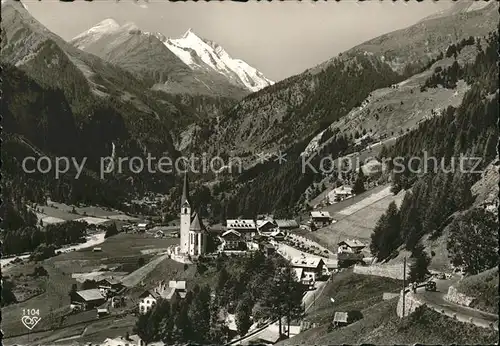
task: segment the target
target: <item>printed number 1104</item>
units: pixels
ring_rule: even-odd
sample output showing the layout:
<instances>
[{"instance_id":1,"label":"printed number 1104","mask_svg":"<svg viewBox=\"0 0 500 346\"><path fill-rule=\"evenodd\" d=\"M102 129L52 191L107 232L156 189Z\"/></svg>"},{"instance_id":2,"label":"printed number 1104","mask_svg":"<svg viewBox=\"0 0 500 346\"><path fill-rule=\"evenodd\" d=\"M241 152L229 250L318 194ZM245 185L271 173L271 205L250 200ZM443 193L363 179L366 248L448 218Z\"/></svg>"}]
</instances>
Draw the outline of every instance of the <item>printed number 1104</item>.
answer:
<instances>
[{"instance_id":1,"label":"printed number 1104","mask_svg":"<svg viewBox=\"0 0 500 346\"><path fill-rule=\"evenodd\" d=\"M23 309L23 316L39 316L40 314L39 309Z\"/></svg>"}]
</instances>

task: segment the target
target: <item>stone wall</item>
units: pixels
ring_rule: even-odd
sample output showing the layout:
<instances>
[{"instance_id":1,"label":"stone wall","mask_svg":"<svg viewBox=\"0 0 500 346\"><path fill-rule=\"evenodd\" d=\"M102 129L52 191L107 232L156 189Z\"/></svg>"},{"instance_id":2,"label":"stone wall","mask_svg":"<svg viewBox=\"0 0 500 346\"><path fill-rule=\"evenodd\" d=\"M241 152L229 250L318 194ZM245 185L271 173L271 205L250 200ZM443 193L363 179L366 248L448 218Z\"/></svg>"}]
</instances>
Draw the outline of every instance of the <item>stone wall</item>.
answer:
<instances>
[{"instance_id":1,"label":"stone wall","mask_svg":"<svg viewBox=\"0 0 500 346\"><path fill-rule=\"evenodd\" d=\"M465 295L465 294L458 292L458 291L454 286L450 286L447 293L445 297L445 300L457 304L469 307L473 302L475 299L474 297L470 297Z\"/></svg>"},{"instance_id":2,"label":"stone wall","mask_svg":"<svg viewBox=\"0 0 500 346\"><path fill-rule=\"evenodd\" d=\"M404 314L403 311L403 291L401 291L397 307L397 313L398 317L408 316L408 315L412 313L420 306L425 305L417 299L410 291L406 292L404 299L405 303L404 310Z\"/></svg>"},{"instance_id":3,"label":"stone wall","mask_svg":"<svg viewBox=\"0 0 500 346\"><path fill-rule=\"evenodd\" d=\"M396 298L400 296L400 294L396 293L392 293L384 292L383 295L383 300L390 300Z\"/></svg>"},{"instance_id":4,"label":"stone wall","mask_svg":"<svg viewBox=\"0 0 500 346\"><path fill-rule=\"evenodd\" d=\"M378 276L385 277L402 280L403 276L403 265L376 265L366 266L354 265L354 273L359 274ZM409 270L409 266L407 264L406 276L408 277Z\"/></svg>"}]
</instances>

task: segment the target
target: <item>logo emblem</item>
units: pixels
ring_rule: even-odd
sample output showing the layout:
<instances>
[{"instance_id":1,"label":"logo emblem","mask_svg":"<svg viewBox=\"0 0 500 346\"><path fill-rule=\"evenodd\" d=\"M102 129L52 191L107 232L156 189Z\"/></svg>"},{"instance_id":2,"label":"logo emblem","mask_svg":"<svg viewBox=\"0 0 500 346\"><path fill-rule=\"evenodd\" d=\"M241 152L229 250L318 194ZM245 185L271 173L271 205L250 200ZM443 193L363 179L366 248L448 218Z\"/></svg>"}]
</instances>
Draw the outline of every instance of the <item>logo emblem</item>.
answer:
<instances>
[{"instance_id":1,"label":"logo emblem","mask_svg":"<svg viewBox=\"0 0 500 346\"><path fill-rule=\"evenodd\" d=\"M22 322L25 326L27 328L30 330L32 330L37 324L41 319L40 317L36 316L30 316L24 315L21 320Z\"/></svg>"}]
</instances>

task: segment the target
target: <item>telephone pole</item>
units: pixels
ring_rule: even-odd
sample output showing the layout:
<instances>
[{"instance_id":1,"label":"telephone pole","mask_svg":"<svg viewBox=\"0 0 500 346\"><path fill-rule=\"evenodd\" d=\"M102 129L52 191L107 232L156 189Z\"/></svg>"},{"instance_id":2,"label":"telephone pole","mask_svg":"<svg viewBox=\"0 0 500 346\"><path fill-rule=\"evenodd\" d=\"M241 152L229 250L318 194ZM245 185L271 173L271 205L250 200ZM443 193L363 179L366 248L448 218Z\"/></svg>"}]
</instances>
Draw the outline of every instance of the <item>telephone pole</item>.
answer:
<instances>
[{"instance_id":1,"label":"telephone pole","mask_svg":"<svg viewBox=\"0 0 500 346\"><path fill-rule=\"evenodd\" d=\"M288 302L288 324L287 337L290 338L290 328L291 320L290 322L291 314L291 273L291 268L289 268L288 273L288 297L289 295Z\"/></svg>"},{"instance_id":2,"label":"telephone pole","mask_svg":"<svg viewBox=\"0 0 500 346\"><path fill-rule=\"evenodd\" d=\"M404 257L403 268L403 299L402 304L403 308L402 317L406 316L405 315L405 297L406 279L406 256Z\"/></svg>"}]
</instances>

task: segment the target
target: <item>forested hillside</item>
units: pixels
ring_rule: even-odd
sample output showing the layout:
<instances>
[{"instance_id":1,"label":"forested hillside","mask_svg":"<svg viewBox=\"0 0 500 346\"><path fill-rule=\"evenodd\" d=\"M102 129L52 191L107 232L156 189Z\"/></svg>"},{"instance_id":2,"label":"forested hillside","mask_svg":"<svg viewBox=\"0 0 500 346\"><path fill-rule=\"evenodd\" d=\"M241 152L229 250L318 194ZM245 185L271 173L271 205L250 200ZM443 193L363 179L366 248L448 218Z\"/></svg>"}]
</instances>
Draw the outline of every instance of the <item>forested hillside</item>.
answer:
<instances>
[{"instance_id":1,"label":"forested hillside","mask_svg":"<svg viewBox=\"0 0 500 346\"><path fill-rule=\"evenodd\" d=\"M486 39L488 43L486 49L481 51L474 62L461 70L462 77L472 86L465 96L461 106L457 108L449 107L443 115L423 122L417 129L399 138L391 148L382 151L381 156L399 159L399 168L393 166L393 189L395 193L402 189L409 189L399 211L393 205L380 220L372 236L372 252L380 259L385 259L391 256L400 245L411 251L419 253L418 242L424 235L429 234L433 237L439 237L447 225L454 222L455 214L471 207L474 202L470 187L481 177L481 172L495 159L499 133L498 128L499 101L498 78L498 32L490 34ZM476 223L485 222L485 234L481 236L482 248L495 247L498 240L486 235L491 227L491 223L487 223L485 215L475 212L459 222L469 222L471 228ZM455 262L461 261L454 252L458 247L449 244ZM445 79L453 78L445 73L458 73L453 69L444 72ZM427 161L409 160L413 157L422 158L428 157ZM469 242L476 242L480 239L468 237ZM488 263L497 263L493 257Z\"/></svg>"}]
</instances>

